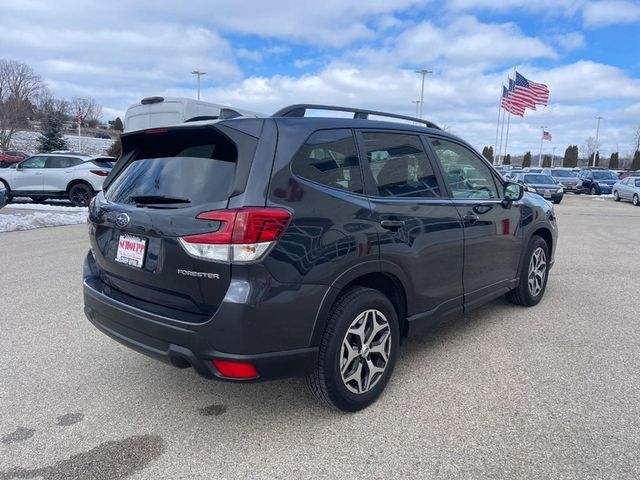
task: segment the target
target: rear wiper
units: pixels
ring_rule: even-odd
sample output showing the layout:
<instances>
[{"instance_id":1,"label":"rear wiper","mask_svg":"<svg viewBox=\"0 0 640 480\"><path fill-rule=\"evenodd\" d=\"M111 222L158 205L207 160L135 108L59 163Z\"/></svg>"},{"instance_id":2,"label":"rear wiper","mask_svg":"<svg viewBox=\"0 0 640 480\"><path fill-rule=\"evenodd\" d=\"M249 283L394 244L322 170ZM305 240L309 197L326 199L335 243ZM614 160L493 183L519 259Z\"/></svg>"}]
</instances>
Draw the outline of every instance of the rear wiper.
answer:
<instances>
[{"instance_id":1,"label":"rear wiper","mask_svg":"<svg viewBox=\"0 0 640 480\"><path fill-rule=\"evenodd\" d=\"M168 204L187 203L191 203L190 200L182 198L168 196L158 195L140 195L129 197L137 204Z\"/></svg>"}]
</instances>

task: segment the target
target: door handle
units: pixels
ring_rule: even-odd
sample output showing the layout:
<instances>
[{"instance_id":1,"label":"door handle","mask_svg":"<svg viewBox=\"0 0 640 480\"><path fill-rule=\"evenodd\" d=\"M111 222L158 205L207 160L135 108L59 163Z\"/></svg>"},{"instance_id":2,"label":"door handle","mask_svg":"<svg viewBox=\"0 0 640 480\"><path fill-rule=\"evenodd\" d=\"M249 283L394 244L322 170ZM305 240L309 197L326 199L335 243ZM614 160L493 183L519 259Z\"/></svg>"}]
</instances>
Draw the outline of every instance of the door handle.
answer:
<instances>
[{"instance_id":1,"label":"door handle","mask_svg":"<svg viewBox=\"0 0 640 480\"><path fill-rule=\"evenodd\" d=\"M383 220L379 222L381 223L380 224L383 228L391 230L398 229L404 226L406 222L399 220Z\"/></svg>"},{"instance_id":2,"label":"door handle","mask_svg":"<svg viewBox=\"0 0 640 480\"><path fill-rule=\"evenodd\" d=\"M470 213L463 216L464 223L471 225L475 224L479 219L479 216L474 214L473 214Z\"/></svg>"}]
</instances>

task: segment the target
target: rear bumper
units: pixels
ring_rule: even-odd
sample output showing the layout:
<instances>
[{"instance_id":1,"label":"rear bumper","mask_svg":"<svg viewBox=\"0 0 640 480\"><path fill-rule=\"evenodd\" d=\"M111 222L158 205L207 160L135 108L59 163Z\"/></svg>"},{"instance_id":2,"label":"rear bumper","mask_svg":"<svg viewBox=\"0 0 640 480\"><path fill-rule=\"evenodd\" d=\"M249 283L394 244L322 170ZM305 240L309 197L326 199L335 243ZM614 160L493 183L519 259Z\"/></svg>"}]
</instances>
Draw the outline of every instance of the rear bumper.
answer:
<instances>
[{"instance_id":1,"label":"rear bumper","mask_svg":"<svg viewBox=\"0 0 640 480\"><path fill-rule=\"evenodd\" d=\"M110 297L101 290L101 283L98 278L85 275L83 280L84 312L91 323L104 333L124 345L148 356L180 368L192 367L203 377L223 380L250 381L224 378L213 365L213 359L248 362L255 366L259 374L258 380L264 380L305 375L313 371L317 359L318 347L307 346L313 326L313 314L304 341L299 347L274 349L272 342L273 332L263 331L276 325L279 319L259 318L250 312L256 311L239 308L238 304L222 304L211 320L202 324L183 322L158 315L126 304ZM288 311L280 315L291 323L290 333L296 330L295 319ZM241 345L246 348L228 349L224 346ZM286 337L288 331L279 331L279 338ZM322 290L315 286L308 286L314 290ZM319 301L324 294L318 291ZM295 342L295 335L288 343Z\"/></svg>"}]
</instances>

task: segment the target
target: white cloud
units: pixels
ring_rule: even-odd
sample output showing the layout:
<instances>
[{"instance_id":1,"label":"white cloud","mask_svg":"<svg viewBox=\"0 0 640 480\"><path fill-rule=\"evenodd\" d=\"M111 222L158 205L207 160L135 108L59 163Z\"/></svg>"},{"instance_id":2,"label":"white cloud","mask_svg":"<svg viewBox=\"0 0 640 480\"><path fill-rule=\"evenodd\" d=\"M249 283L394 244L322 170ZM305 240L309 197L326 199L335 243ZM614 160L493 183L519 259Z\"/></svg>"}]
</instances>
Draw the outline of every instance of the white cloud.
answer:
<instances>
[{"instance_id":1,"label":"white cloud","mask_svg":"<svg viewBox=\"0 0 640 480\"><path fill-rule=\"evenodd\" d=\"M586 5L583 11L583 17L586 25L592 27L603 27L615 24L624 24L640 22L640 4L636 2L621 0L607 0L603 1L592 2Z\"/></svg>"}]
</instances>

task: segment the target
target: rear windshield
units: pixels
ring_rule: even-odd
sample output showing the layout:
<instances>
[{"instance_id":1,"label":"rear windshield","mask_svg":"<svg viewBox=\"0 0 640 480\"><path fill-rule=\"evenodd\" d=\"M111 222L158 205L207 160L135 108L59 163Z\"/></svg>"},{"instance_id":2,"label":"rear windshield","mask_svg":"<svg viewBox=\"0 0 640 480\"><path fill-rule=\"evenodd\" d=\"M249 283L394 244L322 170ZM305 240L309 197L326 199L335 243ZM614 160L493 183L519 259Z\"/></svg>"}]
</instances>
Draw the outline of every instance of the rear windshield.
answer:
<instances>
[{"instance_id":1,"label":"rear windshield","mask_svg":"<svg viewBox=\"0 0 640 480\"><path fill-rule=\"evenodd\" d=\"M526 183L539 184L556 184L552 177L548 175L536 174L524 175L524 180Z\"/></svg>"},{"instance_id":2,"label":"rear windshield","mask_svg":"<svg viewBox=\"0 0 640 480\"><path fill-rule=\"evenodd\" d=\"M577 175L576 173L568 170L552 170L551 172L552 176L557 177L576 177Z\"/></svg>"},{"instance_id":3,"label":"rear windshield","mask_svg":"<svg viewBox=\"0 0 640 480\"><path fill-rule=\"evenodd\" d=\"M107 188L104 198L113 203L136 204L175 203L170 201L165 202L161 199L179 199L172 207L190 206L219 201L228 198L234 182L237 157L237 150L234 144L221 134L211 128L194 130L175 130L160 134L138 134L135 139L134 152L126 166ZM157 202L148 199L159 198Z\"/></svg>"},{"instance_id":4,"label":"rear windshield","mask_svg":"<svg viewBox=\"0 0 640 480\"><path fill-rule=\"evenodd\" d=\"M113 168L114 164L115 164L115 160L109 159L105 159L98 158L91 160L92 163L101 168L109 168L107 169Z\"/></svg>"}]
</instances>

